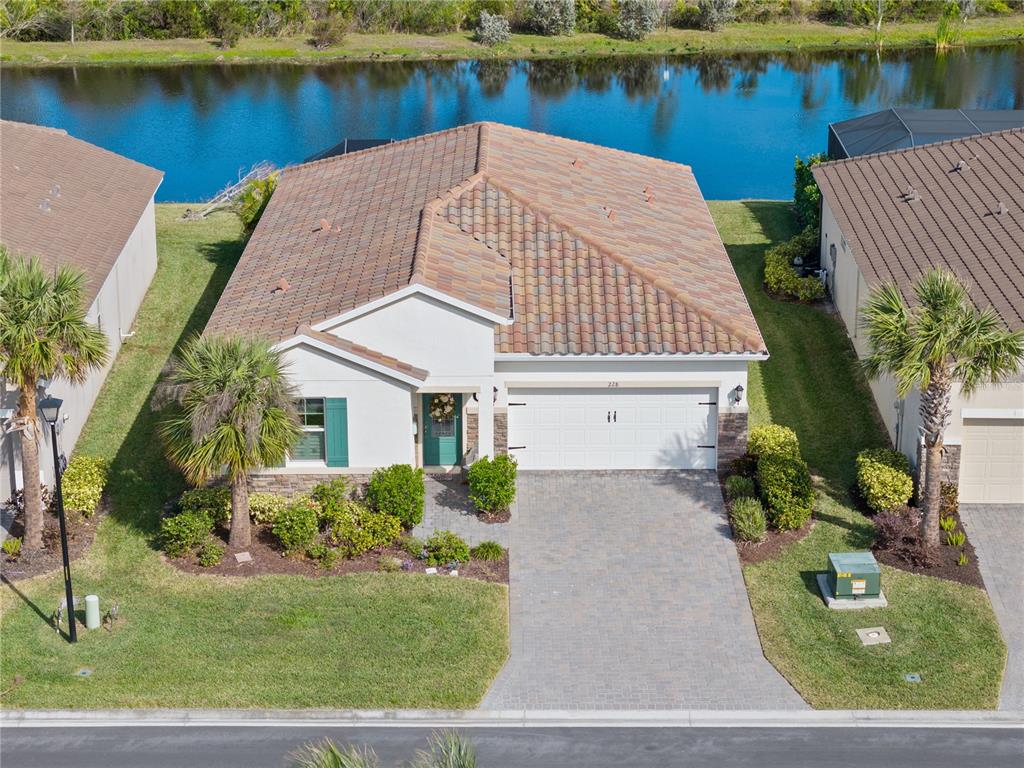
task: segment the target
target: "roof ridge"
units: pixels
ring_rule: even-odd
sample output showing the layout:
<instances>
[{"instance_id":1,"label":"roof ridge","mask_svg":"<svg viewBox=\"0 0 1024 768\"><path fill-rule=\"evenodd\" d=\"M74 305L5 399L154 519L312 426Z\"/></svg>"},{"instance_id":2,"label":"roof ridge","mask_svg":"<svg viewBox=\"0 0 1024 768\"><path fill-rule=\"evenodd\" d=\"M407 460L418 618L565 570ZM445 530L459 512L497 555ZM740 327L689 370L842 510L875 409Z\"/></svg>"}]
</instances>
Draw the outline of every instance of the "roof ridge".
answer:
<instances>
[{"instance_id":1,"label":"roof ridge","mask_svg":"<svg viewBox=\"0 0 1024 768\"><path fill-rule=\"evenodd\" d=\"M717 314L709 313L702 303L694 301L692 297L679 291L676 286L653 274L597 239L584 234L574 226L565 222L547 208L511 191L508 187L488 174L476 174L482 176L484 182L494 186L510 198L516 200L536 216L543 217L600 254L623 267L655 288L664 292L703 319L721 328L735 337L751 345L764 344L763 339L750 337L746 332L738 328L730 321L722 321ZM477 185L466 185L463 194ZM431 212L440 216L439 205ZM484 241L480 241L490 250L495 250ZM437 203L441 198L430 202Z\"/></svg>"},{"instance_id":2,"label":"roof ridge","mask_svg":"<svg viewBox=\"0 0 1024 768\"><path fill-rule=\"evenodd\" d=\"M444 194L430 200L424 205L420 218L410 275L410 280L423 273L433 229L432 218L435 214L440 216L441 208L447 203L457 199L470 190L476 187L484 178L484 174L478 172L473 174L457 185L448 189Z\"/></svg>"},{"instance_id":3,"label":"roof ridge","mask_svg":"<svg viewBox=\"0 0 1024 768\"><path fill-rule=\"evenodd\" d=\"M478 122L455 126L411 137L341 154L294 164L286 167L291 169L298 168L305 168L329 163L342 162L349 158L356 157L364 157L370 154L379 153L392 149L400 145L409 145L417 143L423 143L444 134L468 131L473 128L479 127L482 123Z\"/></svg>"},{"instance_id":4,"label":"roof ridge","mask_svg":"<svg viewBox=\"0 0 1024 768\"><path fill-rule=\"evenodd\" d=\"M953 144L975 141L1017 133L1024 133L1024 127L1012 127L994 131L984 132L976 134L906 147L826 161L814 167L817 168L829 168L873 158L913 152L933 147L947 146Z\"/></svg>"}]
</instances>

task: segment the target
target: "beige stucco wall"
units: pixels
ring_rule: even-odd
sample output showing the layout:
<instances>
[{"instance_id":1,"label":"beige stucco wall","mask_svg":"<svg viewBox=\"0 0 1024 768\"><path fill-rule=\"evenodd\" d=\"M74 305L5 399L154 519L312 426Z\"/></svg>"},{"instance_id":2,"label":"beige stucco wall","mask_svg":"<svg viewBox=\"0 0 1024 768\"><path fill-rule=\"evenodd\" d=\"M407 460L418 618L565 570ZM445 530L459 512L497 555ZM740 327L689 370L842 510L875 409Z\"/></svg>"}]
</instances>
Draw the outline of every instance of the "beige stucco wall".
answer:
<instances>
[{"instance_id":1,"label":"beige stucco wall","mask_svg":"<svg viewBox=\"0 0 1024 768\"><path fill-rule=\"evenodd\" d=\"M857 325L857 308L865 302L870 290L854 258L852 248L845 240L836 220L827 203L823 201L822 215L821 259L826 268L831 268L830 245L837 244L835 265L827 280L836 309L846 328L858 356L863 357L868 351L867 341ZM899 420L899 410L895 407L899 399L892 377L883 377L869 383L878 409L893 444L915 462L921 421L919 413L920 395L917 391L910 392L904 400L902 425ZM1015 409L1024 408L1024 376L1018 376L1008 383L981 387L969 398L962 397L957 386L951 404L953 413L944 440L950 444L961 444L964 430L962 409L969 408Z\"/></svg>"},{"instance_id":2,"label":"beige stucco wall","mask_svg":"<svg viewBox=\"0 0 1024 768\"><path fill-rule=\"evenodd\" d=\"M54 381L46 391L63 400L58 449L70 457L114 359L124 342L123 335L128 334L157 267L154 201L151 199L90 307L87 318L96 323L107 336L110 356L108 364L102 369L95 372L80 386L61 380ZM20 445L17 435L0 436L0 503L11 495L13 487L21 487ZM41 465L46 483L51 482L53 466L49 436L47 427L41 446ZM8 390L0 397L4 407L17 407L17 392Z\"/></svg>"}]
</instances>

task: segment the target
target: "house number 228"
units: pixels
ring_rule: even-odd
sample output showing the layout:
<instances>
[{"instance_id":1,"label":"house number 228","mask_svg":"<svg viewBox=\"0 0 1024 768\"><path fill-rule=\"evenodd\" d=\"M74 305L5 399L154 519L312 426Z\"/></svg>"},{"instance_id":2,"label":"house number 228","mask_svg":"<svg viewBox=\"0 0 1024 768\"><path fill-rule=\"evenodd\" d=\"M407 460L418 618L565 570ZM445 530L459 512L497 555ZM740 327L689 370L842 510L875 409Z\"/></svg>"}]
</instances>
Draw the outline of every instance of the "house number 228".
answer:
<instances>
[{"instance_id":1,"label":"house number 228","mask_svg":"<svg viewBox=\"0 0 1024 768\"><path fill-rule=\"evenodd\" d=\"M606 387L613 388L619 387L619 382L608 382Z\"/></svg>"}]
</instances>

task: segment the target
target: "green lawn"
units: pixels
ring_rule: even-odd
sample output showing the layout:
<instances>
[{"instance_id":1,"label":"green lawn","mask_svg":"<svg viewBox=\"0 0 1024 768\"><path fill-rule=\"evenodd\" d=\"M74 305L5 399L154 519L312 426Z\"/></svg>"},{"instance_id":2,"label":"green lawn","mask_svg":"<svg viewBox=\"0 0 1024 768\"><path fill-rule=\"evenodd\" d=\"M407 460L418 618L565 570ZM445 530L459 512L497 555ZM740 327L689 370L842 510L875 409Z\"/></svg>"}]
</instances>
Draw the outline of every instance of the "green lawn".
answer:
<instances>
[{"instance_id":1,"label":"green lawn","mask_svg":"<svg viewBox=\"0 0 1024 768\"><path fill-rule=\"evenodd\" d=\"M55 708L142 707L470 707L478 701L507 656L507 591L503 586L467 580L396 574L371 574L315 579L285 576L233 579L185 575L163 562L153 543L162 505L184 487L180 476L168 467L153 436L155 417L148 404L151 389L174 346L204 325L242 249L236 218L223 213L201 223L177 219L186 206L157 206L160 267L136 322L136 335L121 352L79 441L79 451L110 458L114 464L109 488L113 509L88 555L72 565L76 594L94 593L119 603L123 620L114 632L81 630L77 647L59 638L45 620L60 601L62 583L58 574L0 588L3 647L0 672L3 707ZM87 679L74 676L80 666L95 670Z\"/></svg>"},{"instance_id":2,"label":"green lawn","mask_svg":"<svg viewBox=\"0 0 1024 768\"><path fill-rule=\"evenodd\" d=\"M508 44L489 49L473 42L469 31L439 35L395 34L349 34L341 44L319 52L309 45L308 36L242 39L236 47L226 51L219 48L216 40L189 39L61 42L24 42L4 40L0 58L7 65L35 66L95 64L175 64L206 61L245 63L266 61L323 62L339 60L525 58L602 55L869 49L874 47L872 30L866 27L827 25L815 21L771 24L734 23L717 32L672 29L657 32L644 41L632 42L589 32L558 38L516 33ZM972 19L965 32L966 45L990 45L1017 39L1024 21L1019 13L1006 16ZM883 30L885 48L934 46L935 22L887 24Z\"/></svg>"},{"instance_id":3,"label":"green lawn","mask_svg":"<svg viewBox=\"0 0 1024 768\"><path fill-rule=\"evenodd\" d=\"M866 549L872 541L872 523L851 506L848 492L854 480L854 459L859 449L885 444L886 437L840 321L816 308L771 300L761 288L763 248L795 232L787 204L776 201L711 202L712 211L772 356L766 363L752 365L748 386L752 423L774 422L793 427L820 489L813 532L772 560L743 569L765 655L814 708L974 709L996 707L1006 650L985 591L883 567L883 587L890 604L887 609L849 612L830 611L822 603L813 580L829 551ZM883 625L894 640L889 646L862 647L854 629ZM922 684L905 683L903 673L921 673Z\"/></svg>"}]
</instances>

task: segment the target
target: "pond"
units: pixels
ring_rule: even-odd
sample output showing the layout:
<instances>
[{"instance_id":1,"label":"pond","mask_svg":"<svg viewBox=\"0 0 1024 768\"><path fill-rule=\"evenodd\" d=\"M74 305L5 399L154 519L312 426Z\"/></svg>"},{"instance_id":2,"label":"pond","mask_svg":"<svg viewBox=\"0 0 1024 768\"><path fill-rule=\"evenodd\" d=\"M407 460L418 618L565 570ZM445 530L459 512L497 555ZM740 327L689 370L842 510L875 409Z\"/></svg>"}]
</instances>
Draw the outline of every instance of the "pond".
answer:
<instances>
[{"instance_id":1,"label":"pond","mask_svg":"<svg viewBox=\"0 0 1024 768\"><path fill-rule=\"evenodd\" d=\"M167 173L157 198L168 202L207 199L255 162L267 160L279 165L298 162L348 138L404 138L477 120L493 120L690 164L708 199L790 197L793 157L825 149L827 123L892 106L952 108L1024 108L1024 45L1010 45L937 54L929 49L876 53L777 54L501 61L354 62L315 66L277 64L91 68L5 69L0 74L0 113L5 118L62 127L74 135L153 166Z\"/></svg>"}]
</instances>

